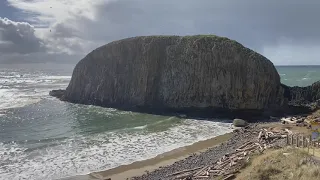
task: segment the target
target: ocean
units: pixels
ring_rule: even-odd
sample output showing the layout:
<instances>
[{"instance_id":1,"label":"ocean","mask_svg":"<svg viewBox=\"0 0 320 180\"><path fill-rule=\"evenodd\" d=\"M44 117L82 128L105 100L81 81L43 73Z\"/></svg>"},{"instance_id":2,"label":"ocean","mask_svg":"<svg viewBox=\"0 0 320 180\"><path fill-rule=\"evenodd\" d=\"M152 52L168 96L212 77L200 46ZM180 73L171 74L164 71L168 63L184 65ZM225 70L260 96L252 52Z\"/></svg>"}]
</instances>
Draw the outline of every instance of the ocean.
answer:
<instances>
[{"instance_id":1,"label":"ocean","mask_svg":"<svg viewBox=\"0 0 320 180\"><path fill-rule=\"evenodd\" d=\"M62 89L66 88L71 77L72 69L65 70L64 66L55 69L45 68L20 68L8 67L4 68L0 66L0 179L11 180L29 179L33 180L54 179L59 179L77 175L87 174L94 171L100 171L131 163L135 161L149 159L165 152L203 140L227 133L232 131L231 127L231 121L218 119L203 120L187 119L167 116L163 116L116 110L116 109L74 104L60 101L48 95L49 91L53 89ZM277 68L283 83L292 86L307 86L320 79L320 66L282 66Z\"/></svg>"}]
</instances>

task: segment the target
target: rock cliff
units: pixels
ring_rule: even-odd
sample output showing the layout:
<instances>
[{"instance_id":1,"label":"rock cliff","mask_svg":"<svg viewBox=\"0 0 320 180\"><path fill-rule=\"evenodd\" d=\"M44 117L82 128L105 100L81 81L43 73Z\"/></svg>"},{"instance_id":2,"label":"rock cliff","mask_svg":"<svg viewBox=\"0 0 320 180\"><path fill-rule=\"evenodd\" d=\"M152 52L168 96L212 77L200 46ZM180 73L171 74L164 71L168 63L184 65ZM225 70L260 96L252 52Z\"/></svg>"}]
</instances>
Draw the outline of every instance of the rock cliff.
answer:
<instances>
[{"instance_id":1,"label":"rock cliff","mask_svg":"<svg viewBox=\"0 0 320 180\"><path fill-rule=\"evenodd\" d=\"M282 85L285 90L285 96L290 102L295 103L307 103L314 102L320 99L320 81L318 81L309 86L305 87L299 87L297 86L293 87L289 87L285 85Z\"/></svg>"},{"instance_id":2,"label":"rock cliff","mask_svg":"<svg viewBox=\"0 0 320 180\"><path fill-rule=\"evenodd\" d=\"M79 62L74 69L71 81L64 94L62 99L76 103L91 104L124 109L151 110L162 111L166 110L177 111L197 111L205 108L209 113L217 110L238 111L263 111L269 109L277 108L285 104L284 89L280 83L280 78L273 64L265 57L245 47L239 43L230 39L211 35L199 35L197 36L151 36L130 38L112 42L96 49L90 53Z\"/></svg>"}]
</instances>

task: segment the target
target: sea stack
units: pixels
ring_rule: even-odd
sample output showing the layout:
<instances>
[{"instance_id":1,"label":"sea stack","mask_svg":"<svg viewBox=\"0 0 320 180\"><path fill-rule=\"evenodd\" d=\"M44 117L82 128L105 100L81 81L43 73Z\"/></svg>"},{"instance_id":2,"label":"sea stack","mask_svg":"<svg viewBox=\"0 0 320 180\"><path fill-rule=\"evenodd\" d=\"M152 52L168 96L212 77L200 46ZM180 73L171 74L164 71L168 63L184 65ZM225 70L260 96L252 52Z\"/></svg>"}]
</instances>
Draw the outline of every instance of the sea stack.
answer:
<instances>
[{"instance_id":1,"label":"sea stack","mask_svg":"<svg viewBox=\"0 0 320 180\"><path fill-rule=\"evenodd\" d=\"M284 90L281 85L278 73L271 61L259 54L228 38L211 35L197 35L193 36L149 36L129 38L112 42L96 49L83 58L76 66L73 72L71 81L64 94L63 99L70 102L97 105L122 109L155 112L175 111L180 112L199 112L204 109L209 114L223 111L242 112L254 111L261 112L282 106L285 101L283 97Z\"/></svg>"}]
</instances>

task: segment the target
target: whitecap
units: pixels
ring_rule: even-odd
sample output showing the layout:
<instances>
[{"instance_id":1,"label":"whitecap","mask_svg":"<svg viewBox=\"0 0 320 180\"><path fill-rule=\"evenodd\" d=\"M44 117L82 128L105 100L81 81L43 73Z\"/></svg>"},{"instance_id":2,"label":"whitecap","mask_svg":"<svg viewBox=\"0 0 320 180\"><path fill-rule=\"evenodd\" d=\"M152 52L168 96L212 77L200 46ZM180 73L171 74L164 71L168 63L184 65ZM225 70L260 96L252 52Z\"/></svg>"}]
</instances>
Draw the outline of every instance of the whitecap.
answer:
<instances>
[{"instance_id":1,"label":"whitecap","mask_svg":"<svg viewBox=\"0 0 320 180\"><path fill-rule=\"evenodd\" d=\"M147 128L147 125L143 125L145 126L141 126L133 127L132 129L142 130L143 129Z\"/></svg>"},{"instance_id":2,"label":"whitecap","mask_svg":"<svg viewBox=\"0 0 320 180\"><path fill-rule=\"evenodd\" d=\"M40 101L41 99L49 97L48 94L50 90L55 89L62 89L66 88L70 80L71 76L57 76L45 75L42 73L36 73L32 74L28 73L24 73L23 76L20 76L21 73L17 72L1 72L0 79L1 86L0 87L0 95L1 101L0 106L0 110L7 109L23 107L27 105L36 103Z\"/></svg>"}]
</instances>

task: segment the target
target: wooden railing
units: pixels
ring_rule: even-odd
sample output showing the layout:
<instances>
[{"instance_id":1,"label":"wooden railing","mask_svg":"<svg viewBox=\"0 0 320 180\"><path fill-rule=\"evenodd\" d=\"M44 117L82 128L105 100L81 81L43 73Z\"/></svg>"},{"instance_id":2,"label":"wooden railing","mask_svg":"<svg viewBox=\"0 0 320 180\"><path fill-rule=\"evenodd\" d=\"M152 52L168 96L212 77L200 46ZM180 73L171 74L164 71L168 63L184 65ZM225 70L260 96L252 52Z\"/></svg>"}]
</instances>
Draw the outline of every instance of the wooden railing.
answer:
<instances>
[{"instance_id":1,"label":"wooden railing","mask_svg":"<svg viewBox=\"0 0 320 180\"><path fill-rule=\"evenodd\" d=\"M314 149L319 148L320 148L320 141L318 140L312 140L312 138L311 136L307 136L299 134L290 134L292 135L287 135L286 141L288 146L291 146L301 148L307 148L309 153L310 149L312 149L313 150L313 154L314 156Z\"/></svg>"}]
</instances>

